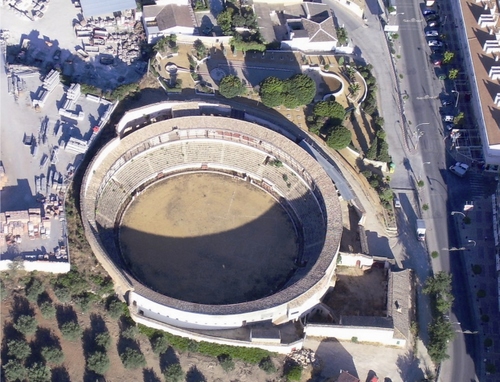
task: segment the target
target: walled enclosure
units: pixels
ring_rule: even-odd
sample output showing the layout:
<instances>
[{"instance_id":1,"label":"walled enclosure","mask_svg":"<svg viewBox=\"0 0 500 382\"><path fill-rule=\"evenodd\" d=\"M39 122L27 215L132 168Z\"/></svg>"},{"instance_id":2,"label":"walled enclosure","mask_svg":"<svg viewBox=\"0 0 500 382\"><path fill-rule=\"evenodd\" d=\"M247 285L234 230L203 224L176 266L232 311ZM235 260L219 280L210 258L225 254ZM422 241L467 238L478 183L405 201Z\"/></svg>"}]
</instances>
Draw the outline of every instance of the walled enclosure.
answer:
<instances>
[{"instance_id":1,"label":"walled enclosure","mask_svg":"<svg viewBox=\"0 0 500 382\"><path fill-rule=\"evenodd\" d=\"M318 163L296 144L279 134L258 125L225 117L203 116L190 116L168 119L153 123L109 142L95 157L87 169L81 188L81 210L87 238L97 258L115 281L118 292L126 296L133 317L143 317L160 325L191 329L207 329L236 328L252 322L271 321L276 324L296 319L317 304L328 288L335 269L342 230L342 219L336 188ZM125 207L140 191L157 179L186 171L209 171L224 172L244 179L265 190L293 214L295 224L303 241L303 249L298 261L304 264L295 273L283 289L272 295L258 300L228 305L207 305L184 302L157 293L138 282L123 263L115 238L115 230ZM145 108L131 111L143 115L149 114ZM283 177L284 171L292 175L287 182ZM274 160L283 165L273 166ZM193 103L193 110L199 106Z\"/></svg>"}]
</instances>

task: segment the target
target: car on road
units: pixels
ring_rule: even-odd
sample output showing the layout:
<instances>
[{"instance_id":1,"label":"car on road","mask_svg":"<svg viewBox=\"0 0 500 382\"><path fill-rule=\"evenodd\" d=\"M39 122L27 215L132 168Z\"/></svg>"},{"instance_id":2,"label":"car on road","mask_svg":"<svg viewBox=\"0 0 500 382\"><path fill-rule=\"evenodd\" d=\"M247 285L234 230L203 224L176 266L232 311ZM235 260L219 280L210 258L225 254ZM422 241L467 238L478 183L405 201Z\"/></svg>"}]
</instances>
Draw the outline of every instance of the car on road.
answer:
<instances>
[{"instance_id":1,"label":"car on road","mask_svg":"<svg viewBox=\"0 0 500 382\"><path fill-rule=\"evenodd\" d=\"M441 99L442 106L449 106L453 105L453 101L449 99L445 98Z\"/></svg>"},{"instance_id":2,"label":"car on road","mask_svg":"<svg viewBox=\"0 0 500 382\"><path fill-rule=\"evenodd\" d=\"M437 21L439 20L439 16L435 14L430 14L432 15L425 16L426 23L427 22Z\"/></svg>"},{"instance_id":3,"label":"car on road","mask_svg":"<svg viewBox=\"0 0 500 382\"><path fill-rule=\"evenodd\" d=\"M425 16L432 15L436 14L436 11L432 9L424 9L423 11L423 15Z\"/></svg>"},{"instance_id":4,"label":"car on road","mask_svg":"<svg viewBox=\"0 0 500 382\"><path fill-rule=\"evenodd\" d=\"M452 123L446 123L445 126L448 131L450 131L454 129L455 125Z\"/></svg>"},{"instance_id":5,"label":"car on road","mask_svg":"<svg viewBox=\"0 0 500 382\"><path fill-rule=\"evenodd\" d=\"M454 116L450 115L447 115L443 116L443 121L446 122L453 122L454 120Z\"/></svg>"},{"instance_id":6,"label":"car on road","mask_svg":"<svg viewBox=\"0 0 500 382\"><path fill-rule=\"evenodd\" d=\"M436 40L429 40L428 43L429 46L432 47L442 47L443 45L442 41Z\"/></svg>"},{"instance_id":7,"label":"car on road","mask_svg":"<svg viewBox=\"0 0 500 382\"><path fill-rule=\"evenodd\" d=\"M460 177L466 176L465 175L467 171L468 171L469 167L468 165L462 162L456 162L456 164L449 167L449 170L456 175Z\"/></svg>"},{"instance_id":8,"label":"car on road","mask_svg":"<svg viewBox=\"0 0 500 382\"><path fill-rule=\"evenodd\" d=\"M394 195L393 202L394 200L394 207L397 208L401 208L401 203L398 197Z\"/></svg>"},{"instance_id":9,"label":"car on road","mask_svg":"<svg viewBox=\"0 0 500 382\"><path fill-rule=\"evenodd\" d=\"M437 30L432 29L425 32L426 37L435 37L439 36L439 31Z\"/></svg>"},{"instance_id":10,"label":"car on road","mask_svg":"<svg viewBox=\"0 0 500 382\"><path fill-rule=\"evenodd\" d=\"M428 22L428 27L432 28L436 28L440 26L440 21L438 20L434 21L432 21Z\"/></svg>"}]
</instances>

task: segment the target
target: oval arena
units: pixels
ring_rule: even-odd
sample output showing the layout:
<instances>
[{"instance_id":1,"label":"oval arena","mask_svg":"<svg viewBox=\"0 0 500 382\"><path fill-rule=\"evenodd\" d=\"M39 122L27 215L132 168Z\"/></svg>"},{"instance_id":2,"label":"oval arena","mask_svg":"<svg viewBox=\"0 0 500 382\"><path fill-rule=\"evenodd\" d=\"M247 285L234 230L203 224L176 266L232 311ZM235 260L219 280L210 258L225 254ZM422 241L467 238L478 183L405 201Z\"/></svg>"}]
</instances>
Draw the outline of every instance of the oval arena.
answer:
<instances>
[{"instance_id":1,"label":"oval arena","mask_svg":"<svg viewBox=\"0 0 500 382\"><path fill-rule=\"evenodd\" d=\"M316 161L292 141L271 130L253 123L222 116L204 115L195 107L198 115L176 116L170 110L168 120L160 117L168 107L155 106L155 115L142 109L130 111L124 118L148 114L149 121L108 143L93 159L86 172L81 188L81 211L87 238L98 260L114 279L118 290L126 298L135 321L167 330L173 327L188 329L229 329L264 321L280 324L296 319L316 305L329 287L335 268L342 230L342 217L337 192L331 180Z\"/></svg>"}]
</instances>

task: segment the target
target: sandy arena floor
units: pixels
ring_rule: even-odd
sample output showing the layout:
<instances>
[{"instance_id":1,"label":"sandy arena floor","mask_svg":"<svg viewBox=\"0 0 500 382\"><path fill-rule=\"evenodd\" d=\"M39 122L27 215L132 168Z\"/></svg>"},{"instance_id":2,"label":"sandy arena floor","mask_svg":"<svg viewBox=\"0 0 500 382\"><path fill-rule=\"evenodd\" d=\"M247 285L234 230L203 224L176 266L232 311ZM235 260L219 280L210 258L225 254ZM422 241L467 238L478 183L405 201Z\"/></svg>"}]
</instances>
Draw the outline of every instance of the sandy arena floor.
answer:
<instances>
[{"instance_id":1,"label":"sandy arena floor","mask_svg":"<svg viewBox=\"0 0 500 382\"><path fill-rule=\"evenodd\" d=\"M219 174L210 173L179 176L162 181L149 188L131 204L124 217L120 231L120 237L125 258L129 261L134 272L145 284L162 293L178 299L207 304L229 304L257 299L273 293L283 285L291 275L298 249L293 225L284 209L267 193L243 181Z\"/></svg>"}]
</instances>

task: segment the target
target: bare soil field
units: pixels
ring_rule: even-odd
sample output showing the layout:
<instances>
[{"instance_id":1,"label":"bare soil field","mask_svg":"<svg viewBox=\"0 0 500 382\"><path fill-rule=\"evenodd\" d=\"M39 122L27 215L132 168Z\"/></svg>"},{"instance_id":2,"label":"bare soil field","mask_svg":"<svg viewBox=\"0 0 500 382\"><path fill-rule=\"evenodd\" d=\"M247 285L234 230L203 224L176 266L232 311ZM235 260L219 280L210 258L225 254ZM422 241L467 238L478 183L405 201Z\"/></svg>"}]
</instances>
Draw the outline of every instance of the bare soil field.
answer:
<instances>
[{"instance_id":1,"label":"bare soil field","mask_svg":"<svg viewBox=\"0 0 500 382\"><path fill-rule=\"evenodd\" d=\"M384 269L375 268L365 271L355 267L337 267L337 280L333 292L330 292L324 297L323 302L333 309L337 317L342 315L346 316L350 315L359 316L383 316L386 308L386 302L387 275Z\"/></svg>"},{"instance_id":2,"label":"bare soil field","mask_svg":"<svg viewBox=\"0 0 500 382\"><path fill-rule=\"evenodd\" d=\"M155 184L142 193L131 205L125 214L120 231L120 238L125 258L139 278L156 290L172 297L197 303L214 304L225 304L236 303L260 298L277 290L285 283L295 268L294 263L298 249L294 228L285 210L266 192L241 180L215 173L195 173L172 177Z\"/></svg>"}]
</instances>

